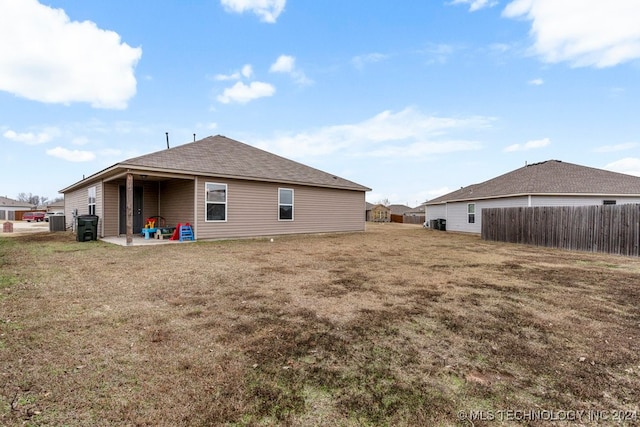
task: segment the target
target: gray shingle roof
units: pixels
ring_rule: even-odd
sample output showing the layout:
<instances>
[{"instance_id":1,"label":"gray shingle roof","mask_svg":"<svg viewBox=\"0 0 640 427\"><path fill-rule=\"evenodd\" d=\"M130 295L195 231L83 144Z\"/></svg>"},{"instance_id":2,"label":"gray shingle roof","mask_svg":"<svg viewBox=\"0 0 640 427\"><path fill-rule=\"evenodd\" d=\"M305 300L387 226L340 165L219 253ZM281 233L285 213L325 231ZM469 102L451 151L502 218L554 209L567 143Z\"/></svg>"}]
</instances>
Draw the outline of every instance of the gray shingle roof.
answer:
<instances>
[{"instance_id":1,"label":"gray shingle roof","mask_svg":"<svg viewBox=\"0 0 640 427\"><path fill-rule=\"evenodd\" d=\"M402 215L406 212L412 209L411 208L411 207L405 205L399 204L392 204L388 206L391 210L391 213L395 215Z\"/></svg>"},{"instance_id":2,"label":"gray shingle roof","mask_svg":"<svg viewBox=\"0 0 640 427\"><path fill-rule=\"evenodd\" d=\"M167 171L243 179L308 185L364 191L370 191L367 187L254 147L249 145L217 134L194 142L126 160L116 165L122 167L144 167L161 169Z\"/></svg>"},{"instance_id":3,"label":"gray shingle roof","mask_svg":"<svg viewBox=\"0 0 640 427\"><path fill-rule=\"evenodd\" d=\"M579 195L635 195L640 196L640 177L593 168L555 160L550 160L528 165L484 182L465 187L427 202L430 205L453 201L474 200L480 199L521 195L560 195L564 194Z\"/></svg>"},{"instance_id":4,"label":"gray shingle roof","mask_svg":"<svg viewBox=\"0 0 640 427\"><path fill-rule=\"evenodd\" d=\"M8 197L0 196L0 206L14 207L18 208L19 207L26 207L30 208L34 206L26 202L17 201L9 198Z\"/></svg>"}]
</instances>

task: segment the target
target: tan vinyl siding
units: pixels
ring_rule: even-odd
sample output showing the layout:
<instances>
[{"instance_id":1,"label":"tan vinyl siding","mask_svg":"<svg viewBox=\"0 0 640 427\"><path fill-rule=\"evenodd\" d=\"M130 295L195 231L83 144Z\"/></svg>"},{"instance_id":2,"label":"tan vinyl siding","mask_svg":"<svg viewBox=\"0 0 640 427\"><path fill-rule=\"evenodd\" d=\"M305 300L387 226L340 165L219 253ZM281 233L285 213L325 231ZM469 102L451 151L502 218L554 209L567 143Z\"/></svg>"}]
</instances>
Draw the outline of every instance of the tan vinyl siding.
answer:
<instances>
[{"instance_id":1,"label":"tan vinyl siding","mask_svg":"<svg viewBox=\"0 0 640 427\"><path fill-rule=\"evenodd\" d=\"M159 215L165 218L166 226L173 227L180 223L194 223L194 180L172 180L166 181L160 183L160 193L158 202L159 206Z\"/></svg>"},{"instance_id":2,"label":"tan vinyl siding","mask_svg":"<svg viewBox=\"0 0 640 427\"><path fill-rule=\"evenodd\" d=\"M101 182L96 182L71 192L65 193L65 220L67 228L71 228L75 229L75 219L73 215L77 208L77 215L88 215L88 190L91 186L96 188L96 214L99 218L97 230L99 236L103 238L104 234L102 227L104 201L103 203L103 190Z\"/></svg>"},{"instance_id":3,"label":"tan vinyl siding","mask_svg":"<svg viewBox=\"0 0 640 427\"><path fill-rule=\"evenodd\" d=\"M103 220L103 230L104 236L113 236L118 235L119 227L119 185L112 183L104 183L103 200L103 213L104 211Z\"/></svg>"},{"instance_id":4,"label":"tan vinyl siding","mask_svg":"<svg viewBox=\"0 0 640 427\"><path fill-rule=\"evenodd\" d=\"M66 227L75 229L74 218L73 214L76 209L78 214L87 213L87 188L81 188L79 189L65 194L65 217Z\"/></svg>"},{"instance_id":5,"label":"tan vinyl siding","mask_svg":"<svg viewBox=\"0 0 640 427\"><path fill-rule=\"evenodd\" d=\"M197 214L196 235L197 239L211 239L262 236L301 233L363 231L365 226L365 191L341 190L292 185L211 178L198 178L196 206L198 210ZM227 217L225 222L206 221L205 186L206 182L213 183L227 184ZM294 221L278 221L278 188L294 189Z\"/></svg>"},{"instance_id":6,"label":"tan vinyl siding","mask_svg":"<svg viewBox=\"0 0 640 427\"><path fill-rule=\"evenodd\" d=\"M144 219L154 216L159 216L159 190L158 192L159 182L153 182L145 181L142 183L143 191L143 213ZM139 186L140 181L136 182Z\"/></svg>"}]
</instances>

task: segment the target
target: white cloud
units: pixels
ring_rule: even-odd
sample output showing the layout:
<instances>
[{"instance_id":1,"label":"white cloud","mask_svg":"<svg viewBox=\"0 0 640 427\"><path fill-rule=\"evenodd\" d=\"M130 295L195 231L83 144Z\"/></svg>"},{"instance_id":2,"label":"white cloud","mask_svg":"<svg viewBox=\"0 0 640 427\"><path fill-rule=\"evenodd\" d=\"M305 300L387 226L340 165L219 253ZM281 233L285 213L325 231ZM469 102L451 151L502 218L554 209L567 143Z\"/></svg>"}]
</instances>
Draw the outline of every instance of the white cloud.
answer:
<instances>
[{"instance_id":1,"label":"white cloud","mask_svg":"<svg viewBox=\"0 0 640 427\"><path fill-rule=\"evenodd\" d=\"M550 138L544 138L539 140L532 140L527 142L523 144L514 144L509 146L504 149L505 152L526 151L533 149L543 148L550 144Z\"/></svg>"},{"instance_id":2,"label":"white cloud","mask_svg":"<svg viewBox=\"0 0 640 427\"><path fill-rule=\"evenodd\" d=\"M307 85L313 83L309 78L307 78L303 71L296 68L295 63L295 58L291 56L287 55L280 55L277 59L271 66L269 71L289 74L294 80L297 84L302 85Z\"/></svg>"},{"instance_id":3,"label":"white cloud","mask_svg":"<svg viewBox=\"0 0 640 427\"><path fill-rule=\"evenodd\" d=\"M640 14L640 2L635 0L586 1L581 0L514 0L506 6L502 15L509 18L522 18L532 21L530 33L534 39L533 52L545 61L553 63L568 61L574 66L586 66L605 67L614 66L640 57L640 26L637 21Z\"/></svg>"},{"instance_id":4,"label":"white cloud","mask_svg":"<svg viewBox=\"0 0 640 427\"><path fill-rule=\"evenodd\" d=\"M60 131L56 128L46 128L43 132L35 133L32 132L18 133L12 130L8 130L4 132L3 136L8 139L16 142L20 142L29 145L35 145L42 144L46 143L50 141L55 137L60 136Z\"/></svg>"},{"instance_id":5,"label":"white cloud","mask_svg":"<svg viewBox=\"0 0 640 427\"><path fill-rule=\"evenodd\" d=\"M607 145L598 147L593 150L594 152L598 152L602 153L607 152L615 152L628 150L636 147L640 144L631 142L629 143L624 143L612 145Z\"/></svg>"},{"instance_id":6,"label":"white cloud","mask_svg":"<svg viewBox=\"0 0 640 427\"><path fill-rule=\"evenodd\" d=\"M469 11L472 12L488 7L493 7L499 3L495 0L454 0L449 3L450 5L465 4L469 4Z\"/></svg>"},{"instance_id":7,"label":"white cloud","mask_svg":"<svg viewBox=\"0 0 640 427\"><path fill-rule=\"evenodd\" d=\"M528 83L530 85L539 86L544 84L544 83L543 79L539 78L536 78L536 79L529 80Z\"/></svg>"},{"instance_id":8,"label":"white cloud","mask_svg":"<svg viewBox=\"0 0 640 427\"><path fill-rule=\"evenodd\" d=\"M285 55L281 55L277 58L276 62L272 64L269 71L272 72L278 72L289 73L293 71L295 64L295 58L291 56Z\"/></svg>"},{"instance_id":9,"label":"white cloud","mask_svg":"<svg viewBox=\"0 0 640 427\"><path fill-rule=\"evenodd\" d=\"M262 82L251 82L248 86L241 82L237 82L235 85L224 90L222 95L217 96L218 101L224 104L232 103L234 102L244 104L255 99L272 96L275 92L275 87L270 84Z\"/></svg>"},{"instance_id":10,"label":"white cloud","mask_svg":"<svg viewBox=\"0 0 640 427\"><path fill-rule=\"evenodd\" d=\"M251 78L253 74L253 67L249 64L245 64L240 71L236 71L231 74L218 74L214 76L214 80L220 81L239 80L243 77L246 78Z\"/></svg>"},{"instance_id":11,"label":"white cloud","mask_svg":"<svg viewBox=\"0 0 640 427\"><path fill-rule=\"evenodd\" d=\"M218 74L214 76L214 79L218 81L238 80L239 80L241 76L240 72L236 72L227 75L223 74Z\"/></svg>"},{"instance_id":12,"label":"white cloud","mask_svg":"<svg viewBox=\"0 0 640 427\"><path fill-rule=\"evenodd\" d=\"M640 176L640 158L623 158L623 159L607 164L604 169L636 176Z\"/></svg>"},{"instance_id":13,"label":"white cloud","mask_svg":"<svg viewBox=\"0 0 640 427\"><path fill-rule=\"evenodd\" d=\"M325 127L312 132L304 132L292 135L281 135L269 140L260 141L257 145L267 150L279 153L286 157L297 158L312 156L326 156L337 154L355 156L378 156L405 158L421 158L434 154L480 149L480 145L477 141L457 139L450 135L460 130L478 130L490 127L493 118L483 117L453 118L429 116L410 108L397 112L385 111L360 123L330 126Z\"/></svg>"},{"instance_id":14,"label":"white cloud","mask_svg":"<svg viewBox=\"0 0 640 427\"><path fill-rule=\"evenodd\" d=\"M380 53L368 53L370 54L359 55L352 58L351 62L356 68L361 69L367 64L380 62L388 58L388 55Z\"/></svg>"},{"instance_id":15,"label":"white cloud","mask_svg":"<svg viewBox=\"0 0 640 427\"><path fill-rule=\"evenodd\" d=\"M122 41L116 32L99 29L94 22L87 21L81 22L71 21L62 9L54 9L39 3L35 0L1 0L0 5L0 89L27 99L48 103L61 103L86 102L97 108L125 109L128 102L136 93L136 81L134 69L142 54L141 48L133 48Z\"/></svg>"},{"instance_id":16,"label":"white cloud","mask_svg":"<svg viewBox=\"0 0 640 427\"><path fill-rule=\"evenodd\" d=\"M245 65L244 65L241 71L242 76L246 78L251 78L253 74L253 69L251 65L247 64Z\"/></svg>"},{"instance_id":17,"label":"white cloud","mask_svg":"<svg viewBox=\"0 0 640 427\"><path fill-rule=\"evenodd\" d=\"M256 14L262 22L271 23L275 23L278 17L285 8L286 0L221 0L221 3L227 12L242 13L246 11Z\"/></svg>"},{"instance_id":18,"label":"white cloud","mask_svg":"<svg viewBox=\"0 0 640 427\"><path fill-rule=\"evenodd\" d=\"M88 151L74 150L69 150L65 148L59 147L47 150L46 153L51 156L72 162L82 162L91 161L95 159L96 157L94 153Z\"/></svg>"}]
</instances>

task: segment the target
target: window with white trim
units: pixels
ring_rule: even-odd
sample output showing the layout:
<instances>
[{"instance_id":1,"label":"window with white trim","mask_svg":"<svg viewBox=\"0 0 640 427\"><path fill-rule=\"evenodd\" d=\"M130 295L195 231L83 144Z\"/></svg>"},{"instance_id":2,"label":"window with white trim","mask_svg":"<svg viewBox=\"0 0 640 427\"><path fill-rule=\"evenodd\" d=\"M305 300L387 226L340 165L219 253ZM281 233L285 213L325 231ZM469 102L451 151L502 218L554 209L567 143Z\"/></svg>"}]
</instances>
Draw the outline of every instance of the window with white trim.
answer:
<instances>
[{"instance_id":1,"label":"window with white trim","mask_svg":"<svg viewBox=\"0 0 640 427\"><path fill-rule=\"evenodd\" d=\"M294 190L285 188L279 188L278 205L279 203L279 220L289 221L293 221L294 217Z\"/></svg>"},{"instance_id":2,"label":"window with white trim","mask_svg":"<svg viewBox=\"0 0 640 427\"><path fill-rule=\"evenodd\" d=\"M96 187L94 186L88 188L88 214L91 215L95 215L96 213Z\"/></svg>"},{"instance_id":3,"label":"window with white trim","mask_svg":"<svg viewBox=\"0 0 640 427\"><path fill-rule=\"evenodd\" d=\"M226 221L227 211L227 184L213 183L206 182L205 185L205 205L206 215L205 217L206 221Z\"/></svg>"},{"instance_id":4,"label":"window with white trim","mask_svg":"<svg viewBox=\"0 0 640 427\"><path fill-rule=\"evenodd\" d=\"M468 223L471 224L475 223L475 203L470 203L466 206L468 207L467 211L468 215Z\"/></svg>"}]
</instances>

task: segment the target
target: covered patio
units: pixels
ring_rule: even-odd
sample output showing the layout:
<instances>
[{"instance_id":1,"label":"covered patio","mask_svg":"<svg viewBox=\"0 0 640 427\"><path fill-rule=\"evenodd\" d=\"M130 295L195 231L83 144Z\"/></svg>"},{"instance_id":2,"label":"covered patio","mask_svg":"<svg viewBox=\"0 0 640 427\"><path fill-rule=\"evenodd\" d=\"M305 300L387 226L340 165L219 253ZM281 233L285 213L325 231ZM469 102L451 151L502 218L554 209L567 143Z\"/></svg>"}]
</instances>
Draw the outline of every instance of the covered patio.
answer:
<instances>
[{"instance_id":1,"label":"covered patio","mask_svg":"<svg viewBox=\"0 0 640 427\"><path fill-rule=\"evenodd\" d=\"M171 244L190 243L194 242L194 240L187 240L179 241L181 240L158 239L152 238L146 239L142 236L137 234L132 237L131 243L127 244L127 236L125 235L102 237L97 240L105 242L122 246L138 246L161 245Z\"/></svg>"}]
</instances>

